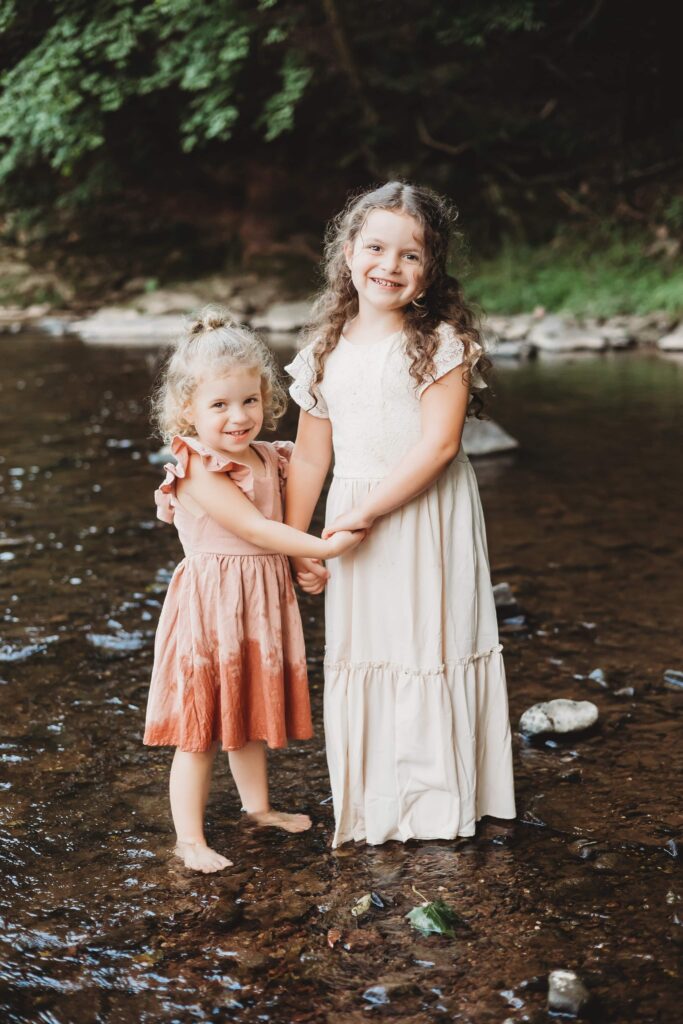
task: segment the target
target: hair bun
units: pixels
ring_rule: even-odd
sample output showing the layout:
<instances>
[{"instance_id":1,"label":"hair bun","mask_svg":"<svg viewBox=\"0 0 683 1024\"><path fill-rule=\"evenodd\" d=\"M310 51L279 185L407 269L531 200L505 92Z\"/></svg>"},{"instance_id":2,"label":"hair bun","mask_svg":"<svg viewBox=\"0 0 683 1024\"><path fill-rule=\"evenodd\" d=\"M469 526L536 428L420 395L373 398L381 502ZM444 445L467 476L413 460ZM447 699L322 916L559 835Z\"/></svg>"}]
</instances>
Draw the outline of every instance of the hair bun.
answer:
<instances>
[{"instance_id":1,"label":"hair bun","mask_svg":"<svg viewBox=\"0 0 683 1024\"><path fill-rule=\"evenodd\" d=\"M195 336L210 331L219 329L225 327L235 326L237 322L231 314L225 309L218 307L209 307L202 310L190 323L188 328L188 332L191 336Z\"/></svg>"}]
</instances>

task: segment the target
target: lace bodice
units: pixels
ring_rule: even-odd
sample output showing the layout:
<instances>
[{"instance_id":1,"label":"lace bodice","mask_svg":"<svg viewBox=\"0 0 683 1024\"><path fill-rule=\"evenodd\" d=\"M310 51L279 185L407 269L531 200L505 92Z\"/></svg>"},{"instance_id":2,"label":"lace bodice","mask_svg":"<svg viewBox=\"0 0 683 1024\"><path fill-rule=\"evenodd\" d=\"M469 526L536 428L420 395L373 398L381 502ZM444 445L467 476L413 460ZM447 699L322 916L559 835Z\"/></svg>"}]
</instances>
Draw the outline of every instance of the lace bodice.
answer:
<instances>
[{"instance_id":1,"label":"lace bodice","mask_svg":"<svg viewBox=\"0 0 683 1024\"><path fill-rule=\"evenodd\" d=\"M304 410L317 417L329 418L332 424L335 461L334 476L350 478L384 478L421 437L420 397L432 379L417 387L409 374L410 361L404 350L402 334L398 333L377 342L361 345L351 343L343 335L334 351L326 358L324 376L318 385L313 385L312 344L303 349L286 369L294 378L290 391L291 396ZM464 347L451 326L443 324L439 328L440 344L435 357L434 381L463 362ZM473 387L486 386L476 372L472 376Z\"/></svg>"}]
</instances>

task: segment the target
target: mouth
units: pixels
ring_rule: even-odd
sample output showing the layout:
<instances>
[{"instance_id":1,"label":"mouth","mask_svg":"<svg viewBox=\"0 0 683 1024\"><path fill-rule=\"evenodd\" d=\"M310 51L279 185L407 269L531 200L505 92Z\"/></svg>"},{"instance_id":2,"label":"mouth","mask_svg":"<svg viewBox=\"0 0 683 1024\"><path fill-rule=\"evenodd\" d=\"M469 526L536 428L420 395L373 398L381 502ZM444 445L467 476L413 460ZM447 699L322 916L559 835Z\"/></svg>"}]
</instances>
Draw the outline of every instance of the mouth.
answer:
<instances>
[{"instance_id":1,"label":"mouth","mask_svg":"<svg viewBox=\"0 0 683 1024\"><path fill-rule=\"evenodd\" d=\"M247 429L232 431L228 431L224 432L227 436L236 441L244 440L251 432L251 428Z\"/></svg>"},{"instance_id":2,"label":"mouth","mask_svg":"<svg viewBox=\"0 0 683 1024\"><path fill-rule=\"evenodd\" d=\"M401 283L382 278L372 277L369 279L375 284L382 288L389 290L401 289L403 287Z\"/></svg>"}]
</instances>

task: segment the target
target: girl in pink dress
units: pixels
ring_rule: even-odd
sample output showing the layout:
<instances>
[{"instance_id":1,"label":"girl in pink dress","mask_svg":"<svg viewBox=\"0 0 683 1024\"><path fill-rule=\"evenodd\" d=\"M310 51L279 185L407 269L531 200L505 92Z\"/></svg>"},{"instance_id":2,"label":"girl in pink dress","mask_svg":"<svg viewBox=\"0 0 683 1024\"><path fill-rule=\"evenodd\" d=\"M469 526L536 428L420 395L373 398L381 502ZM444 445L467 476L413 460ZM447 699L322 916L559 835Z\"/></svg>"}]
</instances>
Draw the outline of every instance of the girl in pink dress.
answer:
<instances>
[{"instance_id":1,"label":"girl in pink dress","mask_svg":"<svg viewBox=\"0 0 683 1024\"><path fill-rule=\"evenodd\" d=\"M219 310L206 310L190 326L167 363L155 401L156 422L178 461L165 467L167 477L155 494L158 518L176 526L185 555L173 575L159 620L144 739L147 745L173 745L176 749L170 776L171 809L177 836L175 852L188 867L205 872L221 870L232 863L207 845L203 824L212 766L219 742L226 751L242 804L252 821L298 833L311 827L308 816L275 811L270 807L265 747L284 747L289 739L308 739L312 734L303 634L287 556L332 558L360 543L364 533L343 532L326 541L283 525L283 494L291 443L255 441L262 427L273 428L287 403L270 352L258 339Z\"/></svg>"}]
</instances>

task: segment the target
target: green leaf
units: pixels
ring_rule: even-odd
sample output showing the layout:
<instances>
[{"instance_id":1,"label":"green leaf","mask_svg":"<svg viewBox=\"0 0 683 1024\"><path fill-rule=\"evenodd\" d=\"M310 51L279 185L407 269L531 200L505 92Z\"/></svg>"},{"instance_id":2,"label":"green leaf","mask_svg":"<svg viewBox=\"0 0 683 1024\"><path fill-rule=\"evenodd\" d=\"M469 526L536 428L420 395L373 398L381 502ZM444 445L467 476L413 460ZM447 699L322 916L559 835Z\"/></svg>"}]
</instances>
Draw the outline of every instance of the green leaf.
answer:
<instances>
[{"instance_id":1,"label":"green leaf","mask_svg":"<svg viewBox=\"0 0 683 1024\"><path fill-rule=\"evenodd\" d=\"M406 916L412 927L423 935L437 934L454 937L456 927L465 924L447 903L440 899L432 902L426 902L413 908Z\"/></svg>"}]
</instances>

